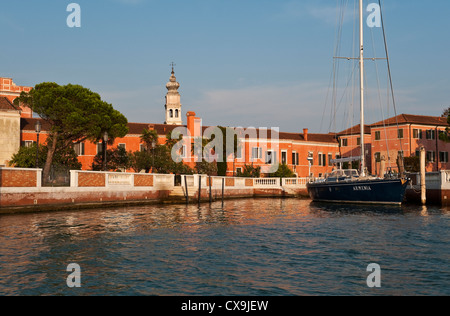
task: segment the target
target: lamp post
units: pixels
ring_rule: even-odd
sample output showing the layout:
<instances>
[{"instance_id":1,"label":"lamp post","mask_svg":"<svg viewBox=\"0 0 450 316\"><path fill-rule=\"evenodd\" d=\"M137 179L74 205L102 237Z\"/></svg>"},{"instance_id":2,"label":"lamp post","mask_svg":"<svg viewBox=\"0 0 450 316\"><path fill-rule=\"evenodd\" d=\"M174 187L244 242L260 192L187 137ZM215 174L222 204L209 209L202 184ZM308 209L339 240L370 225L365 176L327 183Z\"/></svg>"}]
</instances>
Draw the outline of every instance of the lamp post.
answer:
<instances>
[{"instance_id":1,"label":"lamp post","mask_svg":"<svg viewBox=\"0 0 450 316\"><path fill-rule=\"evenodd\" d=\"M39 138L41 130L41 123L38 119L35 124L35 131L37 134L36 158L36 168L39 168Z\"/></svg>"},{"instance_id":2,"label":"lamp post","mask_svg":"<svg viewBox=\"0 0 450 316\"><path fill-rule=\"evenodd\" d=\"M312 179L310 178L312 178L311 175L311 169L313 158L314 157L309 157L307 158L308 162L308 167L309 165L308 172L308 178Z\"/></svg>"},{"instance_id":3,"label":"lamp post","mask_svg":"<svg viewBox=\"0 0 450 316\"><path fill-rule=\"evenodd\" d=\"M106 171L107 171L107 165L106 161L107 157L107 152L106 154L107 148L108 134L105 130L103 137L103 170Z\"/></svg>"}]
</instances>

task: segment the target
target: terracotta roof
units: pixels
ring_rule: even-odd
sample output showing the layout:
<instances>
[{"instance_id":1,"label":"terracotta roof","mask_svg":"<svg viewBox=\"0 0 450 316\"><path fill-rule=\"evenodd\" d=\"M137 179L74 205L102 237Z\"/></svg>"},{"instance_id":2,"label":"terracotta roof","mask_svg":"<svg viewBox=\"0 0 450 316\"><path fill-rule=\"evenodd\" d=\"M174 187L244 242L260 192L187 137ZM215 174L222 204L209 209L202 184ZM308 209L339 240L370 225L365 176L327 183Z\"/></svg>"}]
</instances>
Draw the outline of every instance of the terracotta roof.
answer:
<instances>
[{"instance_id":1,"label":"terracotta roof","mask_svg":"<svg viewBox=\"0 0 450 316\"><path fill-rule=\"evenodd\" d=\"M158 135L165 136L169 132L173 131L176 127L188 127L185 125L175 125L159 124L137 123L128 123L129 132L127 133L130 135L141 135L144 129L148 129L153 128L158 132ZM42 132L50 130L50 125L42 119L38 118L21 118L21 130L28 131L35 131L35 124L37 120L41 120L42 124ZM337 143L336 139L335 134L318 134L308 133L308 142L331 143ZM279 139L284 140L305 141L304 134L302 133L293 133L279 132ZM260 137L262 130L260 129L255 129L257 137ZM271 139L271 130L267 130L266 134L268 139ZM210 126L203 126L202 128L203 132Z\"/></svg>"},{"instance_id":2,"label":"terracotta roof","mask_svg":"<svg viewBox=\"0 0 450 316\"><path fill-rule=\"evenodd\" d=\"M337 134L338 136L351 135L360 135L361 131L360 124L359 124L343 131ZM366 134L371 134L371 128L369 125L365 125L364 128L365 135Z\"/></svg>"},{"instance_id":3,"label":"terracotta roof","mask_svg":"<svg viewBox=\"0 0 450 316\"><path fill-rule=\"evenodd\" d=\"M130 134L137 135L141 135L144 129L149 129L153 128L157 131L158 135L165 135L169 132L173 131L175 128L180 127L186 127L186 125L182 126L177 125L159 124L137 123L128 123L129 132L127 133Z\"/></svg>"},{"instance_id":4,"label":"terracotta roof","mask_svg":"<svg viewBox=\"0 0 450 316\"><path fill-rule=\"evenodd\" d=\"M449 126L448 122L446 117L442 117L424 116L418 115L402 114L395 117L382 121L372 124L371 127L377 127L387 125L406 124L431 125L436 126Z\"/></svg>"},{"instance_id":5,"label":"terracotta roof","mask_svg":"<svg viewBox=\"0 0 450 316\"><path fill-rule=\"evenodd\" d=\"M35 124L37 121L41 121L42 127L41 125L41 130L42 132L51 130L50 129L50 125L45 121L39 118L21 118L21 130L30 131L35 131Z\"/></svg>"},{"instance_id":6,"label":"terracotta roof","mask_svg":"<svg viewBox=\"0 0 450 316\"><path fill-rule=\"evenodd\" d=\"M19 111L21 110L17 108L8 98L4 97L0 97L0 110L5 111Z\"/></svg>"}]
</instances>

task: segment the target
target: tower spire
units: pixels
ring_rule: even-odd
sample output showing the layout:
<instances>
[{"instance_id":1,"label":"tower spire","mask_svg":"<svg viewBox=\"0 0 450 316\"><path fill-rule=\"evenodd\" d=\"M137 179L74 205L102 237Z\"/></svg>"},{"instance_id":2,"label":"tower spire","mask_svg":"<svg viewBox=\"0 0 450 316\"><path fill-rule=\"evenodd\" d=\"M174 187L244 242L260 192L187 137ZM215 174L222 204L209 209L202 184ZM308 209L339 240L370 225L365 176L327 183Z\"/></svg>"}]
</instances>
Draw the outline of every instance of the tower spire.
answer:
<instances>
[{"instance_id":1,"label":"tower spire","mask_svg":"<svg viewBox=\"0 0 450 316\"><path fill-rule=\"evenodd\" d=\"M170 65L172 68L171 76L169 82L165 85L168 91L166 95L166 105L165 103L166 117L165 124L178 125L182 125L181 104L180 99L180 95L177 89L181 86L177 81L174 72L174 68L175 64L173 61Z\"/></svg>"}]
</instances>

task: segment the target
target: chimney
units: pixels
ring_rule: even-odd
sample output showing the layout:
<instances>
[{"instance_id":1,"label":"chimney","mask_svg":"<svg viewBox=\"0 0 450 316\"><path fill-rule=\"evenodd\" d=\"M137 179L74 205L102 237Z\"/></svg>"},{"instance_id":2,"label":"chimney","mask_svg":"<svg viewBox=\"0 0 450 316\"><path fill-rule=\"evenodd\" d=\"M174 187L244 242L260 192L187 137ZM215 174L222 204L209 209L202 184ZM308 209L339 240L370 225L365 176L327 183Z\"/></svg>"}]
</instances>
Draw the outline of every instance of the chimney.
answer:
<instances>
[{"instance_id":1,"label":"chimney","mask_svg":"<svg viewBox=\"0 0 450 316\"><path fill-rule=\"evenodd\" d=\"M190 135L194 137L199 136L201 136L201 119L197 117L195 112L187 112L186 117L187 115L187 128L189 131Z\"/></svg>"},{"instance_id":2,"label":"chimney","mask_svg":"<svg viewBox=\"0 0 450 316\"><path fill-rule=\"evenodd\" d=\"M305 142L306 141L308 141L308 129L303 129L303 134Z\"/></svg>"}]
</instances>

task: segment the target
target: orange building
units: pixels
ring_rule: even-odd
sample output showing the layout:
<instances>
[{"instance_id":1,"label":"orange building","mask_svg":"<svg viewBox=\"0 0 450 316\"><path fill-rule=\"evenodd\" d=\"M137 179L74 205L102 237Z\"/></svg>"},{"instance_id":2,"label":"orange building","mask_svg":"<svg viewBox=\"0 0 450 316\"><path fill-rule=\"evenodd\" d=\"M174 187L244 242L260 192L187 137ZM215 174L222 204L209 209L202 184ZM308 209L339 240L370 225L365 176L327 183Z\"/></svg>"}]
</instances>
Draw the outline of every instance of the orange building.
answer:
<instances>
[{"instance_id":1,"label":"orange building","mask_svg":"<svg viewBox=\"0 0 450 316\"><path fill-rule=\"evenodd\" d=\"M256 129L248 128L242 130L241 148L236 157L227 156L228 176L232 176L243 170L246 164L261 168L263 175L274 171L273 165L285 164L299 177L315 176L320 177L332 171L334 167L330 160L338 158L360 157L360 126L358 125L337 134L314 134L305 129L298 133L289 133L276 130ZM396 117L364 127L365 138L364 143L367 166L371 174L376 174L379 169L379 161L384 155L387 168L397 169L396 159L401 152L405 157L416 156L421 147L426 148L428 161L427 170L432 171L450 168L449 157L450 145L440 140L438 135L448 127L446 118L402 114ZM159 136L158 144L166 143L166 135L178 128L188 141L184 144L193 144L195 137L203 137L212 131L214 127L203 125L202 119L193 112L186 112L186 125L182 124L180 96L178 92L179 85L172 70L170 81L166 86L168 90L165 107L166 113L166 124L136 123L128 123L129 132L125 137L115 139L114 144L107 147L121 147L132 152L143 150L144 146L140 138L144 129L155 130ZM40 119L34 118L22 108L20 123L20 139L22 146L27 146L37 141L36 122L41 121L40 143L45 143L48 134L49 126ZM73 145L84 170L90 170L95 156L102 151L102 144L87 141ZM23 91L30 91L30 87L19 87L13 84L11 79L1 78L0 90L11 101ZM193 168L197 157L190 157L191 148L183 148L183 162Z\"/></svg>"},{"instance_id":2,"label":"orange building","mask_svg":"<svg viewBox=\"0 0 450 316\"><path fill-rule=\"evenodd\" d=\"M272 166L278 166L278 163L286 164L298 177L306 177L310 175L319 177L331 171L333 167L330 161L340 156L339 147L334 134L310 134L306 128L302 133L290 133L260 129L253 129L249 128L244 130L245 135L242 139L241 149L236 158L232 156L227 157L228 175L233 176L246 165L251 165L261 168L263 174L275 171ZM144 146L140 138L144 129L155 129L159 136L159 144L165 144L167 133L179 128L185 130L184 134L191 140L187 143L193 143L194 137L202 137L214 127L203 126L202 121L194 112L186 112L187 124L182 126L180 94L177 90L180 86L176 79L173 68L169 83L166 85L167 91L165 108L166 114L166 124L128 123L129 132L124 138L116 138L112 147L122 147L131 152L143 150ZM37 141L37 134L35 128L37 120L42 122L39 143L44 143L47 139L49 127L45 122L27 115L21 117L21 135L20 139L23 146L28 146ZM90 170L95 156L102 150L102 145L86 141L81 143L74 144L74 148L82 165L82 170ZM182 151L186 154L182 161L191 167L195 167L196 157L190 157L191 149L186 148ZM24 86L22 91L27 91Z\"/></svg>"},{"instance_id":3,"label":"orange building","mask_svg":"<svg viewBox=\"0 0 450 316\"><path fill-rule=\"evenodd\" d=\"M437 117L402 114L397 116L371 125L372 145L372 166L376 166L378 161L384 156L386 160L386 167L397 170L396 160L401 153L405 157L419 156L421 146L425 148L427 155L427 172L443 170L448 170L450 166L449 160L450 144L439 139L439 135L449 127L446 117Z\"/></svg>"},{"instance_id":4,"label":"orange building","mask_svg":"<svg viewBox=\"0 0 450 316\"><path fill-rule=\"evenodd\" d=\"M22 91L27 92L31 91L32 87L23 86L19 86L15 84L11 78L6 78L0 77L0 97L5 97L11 102L12 102L19 96ZM27 118L31 118L32 116L32 112L30 108L21 106L20 108L21 110L21 117Z\"/></svg>"},{"instance_id":5,"label":"orange building","mask_svg":"<svg viewBox=\"0 0 450 316\"><path fill-rule=\"evenodd\" d=\"M285 163L298 177L307 177L310 172L314 177L319 177L331 171L333 167L329 160L339 157L339 147L334 135L330 134L309 134L306 129L303 133L289 133L279 132L276 137L271 131L259 129L246 129L247 135L242 140L241 150L234 160L232 156L228 157L228 176L233 176L246 165L251 165L262 168L262 172L269 171L272 164ZM172 132L176 127L189 132L183 133L192 140L196 137L203 136L206 131L212 127L201 125L201 119L195 116L194 112L188 112L187 125L128 123L129 132L125 137L115 139L114 144L107 147L122 147L131 152L143 150L144 146L140 138L144 129L151 129L156 130L159 136L159 144L165 144L167 133ZM34 129L37 121L42 121L42 129L40 135L40 143L44 143L47 139L49 127L43 120L35 118L21 118L21 142L24 147L37 142L37 134ZM82 164L82 170L90 170L95 156L102 150L101 143L97 144L89 141L74 144L75 151L78 155L78 159ZM195 166L195 158L185 154L183 161L191 167ZM184 148L183 152L190 153L190 148ZM312 158L310 167L308 158Z\"/></svg>"},{"instance_id":6,"label":"orange building","mask_svg":"<svg viewBox=\"0 0 450 316\"><path fill-rule=\"evenodd\" d=\"M340 148L340 154L341 158L356 158L361 157L361 125L357 125L348 129L337 134ZM370 126L365 125L364 130L364 138L365 158L367 166L366 166L370 174L372 171L372 167L370 163L371 159L371 145L372 141L371 130Z\"/></svg>"}]
</instances>

